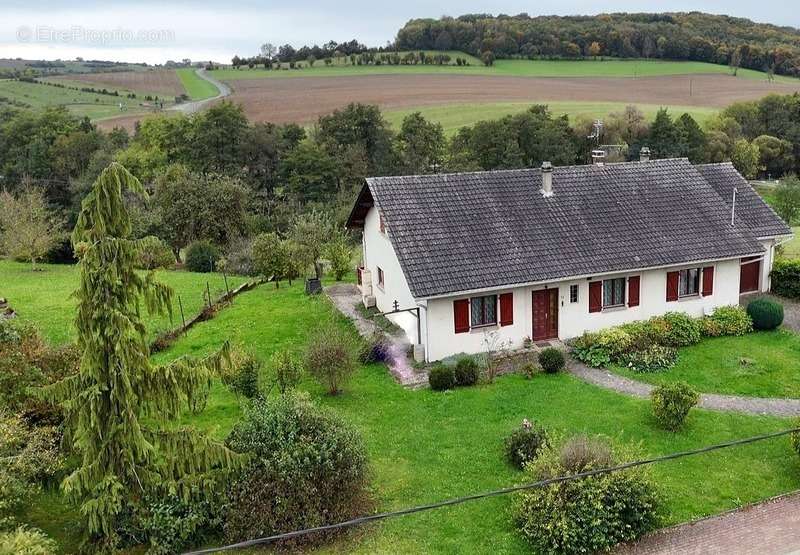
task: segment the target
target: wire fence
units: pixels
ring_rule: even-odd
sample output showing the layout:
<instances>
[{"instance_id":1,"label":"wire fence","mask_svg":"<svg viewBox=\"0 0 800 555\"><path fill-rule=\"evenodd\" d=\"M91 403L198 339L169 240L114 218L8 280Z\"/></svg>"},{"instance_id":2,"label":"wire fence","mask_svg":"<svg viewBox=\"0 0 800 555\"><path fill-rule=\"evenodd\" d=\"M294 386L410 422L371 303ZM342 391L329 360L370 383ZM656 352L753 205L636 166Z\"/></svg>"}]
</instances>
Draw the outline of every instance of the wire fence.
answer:
<instances>
[{"instance_id":1,"label":"wire fence","mask_svg":"<svg viewBox=\"0 0 800 555\"><path fill-rule=\"evenodd\" d=\"M399 510L368 515L333 524L305 529L253 539L223 546L208 548L187 552L183 555L201 555L264 545L312 534L354 527L373 522L456 505L487 498L501 496L551 485L619 471L636 467L664 462L772 439L800 432L800 427L739 439L691 450L676 452L656 457L629 462L605 468L590 470L570 475L565 475L520 485L445 500L429 504L415 506Z\"/></svg>"}]
</instances>

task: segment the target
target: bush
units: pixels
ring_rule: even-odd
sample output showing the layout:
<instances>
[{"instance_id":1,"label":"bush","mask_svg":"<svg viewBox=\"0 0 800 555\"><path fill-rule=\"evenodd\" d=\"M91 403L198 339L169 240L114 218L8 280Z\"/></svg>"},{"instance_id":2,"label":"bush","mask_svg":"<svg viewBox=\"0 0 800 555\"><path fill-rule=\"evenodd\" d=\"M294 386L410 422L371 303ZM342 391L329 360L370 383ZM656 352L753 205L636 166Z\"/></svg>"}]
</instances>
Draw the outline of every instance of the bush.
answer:
<instances>
[{"instance_id":1,"label":"bush","mask_svg":"<svg viewBox=\"0 0 800 555\"><path fill-rule=\"evenodd\" d=\"M678 383L662 385L652 391L651 396L653 415L661 427L667 430L676 431L682 427L690 409L698 403L699 395L685 383Z\"/></svg>"},{"instance_id":2,"label":"bush","mask_svg":"<svg viewBox=\"0 0 800 555\"><path fill-rule=\"evenodd\" d=\"M534 422L524 419L520 428L518 428L509 436L505 439L505 450L508 460L516 467L522 469L526 463L536 458L541 450L547 446L548 442L548 436L544 428Z\"/></svg>"},{"instance_id":3,"label":"bush","mask_svg":"<svg viewBox=\"0 0 800 555\"><path fill-rule=\"evenodd\" d=\"M519 531L530 543L536 552L549 553L592 553L608 550L619 543L634 540L657 526L658 497L648 470L640 467L619 472L592 476L577 480L561 482L526 491L519 496L513 510L515 523ZM562 464L563 452L549 447L527 467L531 482L577 472ZM574 445L580 445L585 458L575 467L584 470L603 468L615 459L610 448L598 449L599 441L582 438ZM600 458L592 458L596 451Z\"/></svg>"},{"instance_id":4,"label":"bush","mask_svg":"<svg viewBox=\"0 0 800 555\"><path fill-rule=\"evenodd\" d=\"M220 257L218 248L209 241L203 240L193 242L187 249L185 255L185 264L187 269L193 272L206 273L213 272Z\"/></svg>"},{"instance_id":5,"label":"bush","mask_svg":"<svg viewBox=\"0 0 800 555\"><path fill-rule=\"evenodd\" d=\"M226 366L222 378L223 383L236 395L241 395L249 399L255 397L259 391L259 377L262 364L255 356L248 352L238 348L231 351L230 364Z\"/></svg>"},{"instance_id":6,"label":"bush","mask_svg":"<svg viewBox=\"0 0 800 555\"><path fill-rule=\"evenodd\" d=\"M385 363L391 361L391 353L392 343L386 336L377 331L372 337L364 341L361 353L360 358L363 363L368 363L381 362Z\"/></svg>"},{"instance_id":7,"label":"bush","mask_svg":"<svg viewBox=\"0 0 800 555\"><path fill-rule=\"evenodd\" d=\"M11 531L0 533L0 555L55 555L58 551L58 546L56 542L41 531L37 529L20 526Z\"/></svg>"},{"instance_id":8,"label":"bush","mask_svg":"<svg viewBox=\"0 0 800 555\"><path fill-rule=\"evenodd\" d=\"M771 279L771 289L774 294L793 299L800 299L800 260L779 259L774 264L770 275Z\"/></svg>"},{"instance_id":9,"label":"bush","mask_svg":"<svg viewBox=\"0 0 800 555\"><path fill-rule=\"evenodd\" d=\"M136 260L136 264L137 268L148 270L154 270L160 268L171 268L175 266L176 258L172 250L167 243L155 236L149 236L144 238L142 248L138 253Z\"/></svg>"},{"instance_id":10,"label":"bush","mask_svg":"<svg viewBox=\"0 0 800 555\"><path fill-rule=\"evenodd\" d=\"M671 368L676 363L678 356L677 349L657 344L653 344L642 350L633 351L622 356L620 360L623 366L634 371L643 372L651 372L662 371Z\"/></svg>"},{"instance_id":11,"label":"bush","mask_svg":"<svg viewBox=\"0 0 800 555\"><path fill-rule=\"evenodd\" d=\"M193 499L187 502L175 495L166 499L149 504L144 510L140 511L137 524L149 544L148 555L167 555L184 551L185 549L199 544L221 531L223 522L221 504L207 499Z\"/></svg>"},{"instance_id":12,"label":"bush","mask_svg":"<svg viewBox=\"0 0 800 555\"><path fill-rule=\"evenodd\" d=\"M231 274L246 276L254 276L258 273L255 268L252 249L253 243L251 239L241 238L232 242L219 264L219 268Z\"/></svg>"},{"instance_id":13,"label":"bush","mask_svg":"<svg viewBox=\"0 0 800 555\"><path fill-rule=\"evenodd\" d=\"M703 335L711 337L722 336L739 336L744 335L752 331L753 327L752 321L746 310L740 306L727 306L716 308L713 314L702 319L702 331Z\"/></svg>"},{"instance_id":14,"label":"bush","mask_svg":"<svg viewBox=\"0 0 800 555\"><path fill-rule=\"evenodd\" d=\"M613 455L610 446L605 442L599 439L582 435L571 437L561 448L559 454L559 464L566 472L574 474L582 472L591 468L604 468L612 466L613 462Z\"/></svg>"},{"instance_id":15,"label":"bush","mask_svg":"<svg viewBox=\"0 0 800 555\"><path fill-rule=\"evenodd\" d=\"M527 378L532 378L540 370L537 366L531 362L526 362L519 367L518 370L521 373Z\"/></svg>"},{"instance_id":16,"label":"bush","mask_svg":"<svg viewBox=\"0 0 800 555\"><path fill-rule=\"evenodd\" d=\"M447 366L441 363L437 363L430 369L428 379L431 389L435 391L442 391L451 389L455 387L456 383L455 371L453 367Z\"/></svg>"},{"instance_id":17,"label":"bush","mask_svg":"<svg viewBox=\"0 0 800 555\"><path fill-rule=\"evenodd\" d=\"M616 360L630 348L633 340L630 334L623 329L618 327L605 329L594 333L585 333L573 343L574 353L578 359L593 367L604 367Z\"/></svg>"},{"instance_id":18,"label":"bush","mask_svg":"<svg viewBox=\"0 0 800 555\"><path fill-rule=\"evenodd\" d=\"M302 365L292 352L287 350L282 350L277 352L272 356L271 365L275 377L275 381L281 394L284 394L296 387L300 380L302 375Z\"/></svg>"},{"instance_id":19,"label":"bush","mask_svg":"<svg viewBox=\"0 0 800 555\"><path fill-rule=\"evenodd\" d=\"M683 313L675 312L669 312L660 317L656 317L651 320L655 328L659 330L658 343L666 346L677 347L692 345L697 343L701 340L700 324L698 321Z\"/></svg>"},{"instance_id":20,"label":"bush","mask_svg":"<svg viewBox=\"0 0 800 555\"><path fill-rule=\"evenodd\" d=\"M752 320L754 329L759 330L774 330L782 324L784 317L783 305L773 300L765 298L761 298L750 302L747 307L747 313Z\"/></svg>"},{"instance_id":21,"label":"bush","mask_svg":"<svg viewBox=\"0 0 800 555\"><path fill-rule=\"evenodd\" d=\"M332 323L319 329L308 344L305 363L309 373L317 379L319 383L326 387L329 394L334 395L340 392L343 385L351 378L357 367L358 353L358 345L351 333Z\"/></svg>"},{"instance_id":22,"label":"bush","mask_svg":"<svg viewBox=\"0 0 800 555\"><path fill-rule=\"evenodd\" d=\"M458 386L471 386L477 384L480 376L480 369L478 364L473 357L462 357L457 362L454 371L455 384Z\"/></svg>"},{"instance_id":23,"label":"bush","mask_svg":"<svg viewBox=\"0 0 800 555\"><path fill-rule=\"evenodd\" d=\"M563 369L565 365L565 358L563 353L558 348L548 347L539 352L538 357L538 361L543 370L548 373L556 373Z\"/></svg>"},{"instance_id":24,"label":"bush","mask_svg":"<svg viewBox=\"0 0 800 555\"><path fill-rule=\"evenodd\" d=\"M314 406L306 396L292 393L274 398L257 400L245 412L244 418L236 424L226 443L235 452L251 454L250 463L234 477L228 492L228 507L224 527L227 539L235 541L334 523L368 512L368 465L365 446L355 428L330 411ZM301 542L319 540L319 535L296 539Z\"/></svg>"}]
</instances>

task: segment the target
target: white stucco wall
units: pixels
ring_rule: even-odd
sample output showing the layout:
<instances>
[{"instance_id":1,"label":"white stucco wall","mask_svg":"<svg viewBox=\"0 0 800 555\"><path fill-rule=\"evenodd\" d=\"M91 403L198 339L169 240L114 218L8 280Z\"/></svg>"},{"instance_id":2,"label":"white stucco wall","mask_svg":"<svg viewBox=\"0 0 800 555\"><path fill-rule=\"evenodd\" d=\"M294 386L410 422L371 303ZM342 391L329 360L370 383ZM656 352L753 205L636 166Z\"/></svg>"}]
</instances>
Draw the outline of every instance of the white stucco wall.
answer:
<instances>
[{"instance_id":1,"label":"white stucco wall","mask_svg":"<svg viewBox=\"0 0 800 555\"><path fill-rule=\"evenodd\" d=\"M521 347L525 339L532 336L532 290L557 287L559 291L559 339L568 339L579 336L586 331L592 331L632 321L645 319L670 311L680 311L695 317L703 316L704 311L715 307L739 304L739 259L701 265L715 267L713 294L707 297L698 296L671 302L666 302L666 281L667 269L602 276L602 279L640 275L640 304L636 307L611 309L596 313L588 313L589 282L599 280L600 276L593 278L560 282L542 286L501 289L490 293L497 294L511 291L514 295L514 324L509 326L493 326L456 334L454 328L453 301L470 296L453 297L429 300L427 304L428 326L427 330L428 360L437 360L459 353L475 354L485 351L485 343L488 332L496 332L498 340L505 342L512 348ZM572 283L579 286L578 303L570 303L569 288ZM669 268L670 271L697 265Z\"/></svg>"},{"instance_id":2,"label":"white stucco wall","mask_svg":"<svg viewBox=\"0 0 800 555\"><path fill-rule=\"evenodd\" d=\"M775 251L773 239L761 241L765 249L764 259L761 265L760 288L761 292L768 292L771 287L770 273L774 262Z\"/></svg>"}]
</instances>

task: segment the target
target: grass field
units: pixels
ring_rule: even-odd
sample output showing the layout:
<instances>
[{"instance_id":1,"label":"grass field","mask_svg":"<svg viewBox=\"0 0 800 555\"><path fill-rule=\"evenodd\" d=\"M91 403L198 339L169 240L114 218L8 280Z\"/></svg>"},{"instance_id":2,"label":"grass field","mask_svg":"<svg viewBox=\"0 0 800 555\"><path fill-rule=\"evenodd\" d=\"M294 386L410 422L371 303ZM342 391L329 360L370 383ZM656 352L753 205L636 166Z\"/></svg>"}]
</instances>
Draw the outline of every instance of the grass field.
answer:
<instances>
[{"instance_id":1,"label":"grass field","mask_svg":"<svg viewBox=\"0 0 800 555\"><path fill-rule=\"evenodd\" d=\"M22 320L36 324L48 341L59 344L69 341L74 335L72 323L75 316L75 301L70 296L77 286L79 270L74 265L40 265L41 271L32 272L28 263L19 263L0 259L0 297L6 298ZM177 296L180 295L187 320L202 308L207 281L214 298L226 290L222 274L201 274L179 271L159 271L159 278L175 290L172 323L167 315L148 318L148 325L153 335L157 332L178 326L181 319ZM228 276L228 282L231 289L243 282L243 278Z\"/></svg>"},{"instance_id":2,"label":"grass field","mask_svg":"<svg viewBox=\"0 0 800 555\"><path fill-rule=\"evenodd\" d=\"M516 484L524 477L503 460L502 439L526 417L536 419L553 432L565 435L583 433L608 435L615 441L638 445L643 454L657 455L784 428L789 424L780 419L693 410L685 430L674 434L658 429L650 419L649 403L596 388L567 375L539 375L529 380L515 374L499 378L495 384L440 393L424 390L408 390L396 384L382 365L364 365L340 395L329 398L318 385L307 380L300 385L316 400L352 421L365 437L373 472L373 490L378 510L394 509ZM725 510L800 487L800 462L791 453L787 440L777 440L663 464L653 469L665 501L664 525ZM321 551L340 553L519 553L528 550L513 530L508 511L511 499L501 497L392 520L369 527ZM185 354L204 354L217 348L226 340L243 343L265 361L279 348L301 349L310 333L326 320L348 327L324 298L306 298L299 283L290 288L263 286L241 296L216 318L193 329L170 350L155 357L160 362ZM56 492L47 492L25 516L32 525L40 526L62 542L63 551L74 550L76 539L75 513ZM219 384L215 384L205 413L185 417L184 421L223 439L241 414L236 398ZM36 274L24 287L46 287L48 274ZM42 314L33 298L29 310Z\"/></svg>"},{"instance_id":3,"label":"grass field","mask_svg":"<svg viewBox=\"0 0 800 555\"><path fill-rule=\"evenodd\" d=\"M23 82L12 80L0 80L0 96L23 103L30 109L37 110L50 106L65 105L71 112L80 117L87 116L93 119L97 119L141 112L137 105L139 101L107 95L89 93L41 84ZM119 108L120 101L129 108L122 113ZM6 105L1 99L0 106Z\"/></svg>"},{"instance_id":4,"label":"grass field","mask_svg":"<svg viewBox=\"0 0 800 555\"><path fill-rule=\"evenodd\" d=\"M409 65L405 66L375 65L363 66L344 64L326 66L319 61L311 68L307 67L299 70L266 70L262 68L220 69L212 72L218 79L225 80L254 79L267 77L338 76L376 74L453 74L534 77L641 77L699 74L731 74L730 69L726 66L701 62L675 61L605 59L600 60L551 61L547 60L497 60L491 68L475 62L468 66L442 65ZM766 73L750 70L739 69L738 78L767 80ZM798 84L798 80L790 77L776 76L775 82Z\"/></svg>"},{"instance_id":5,"label":"grass field","mask_svg":"<svg viewBox=\"0 0 800 555\"><path fill-rule=\"evenodd\" d=\"M200 100L213 97L220 93L216 86L197 75L194 68L181 68L176 70L177 74L191 100Z\"/></svg>"},{"instance_id":6,"label":"grass field","mask_svg":"<svg viewBox=\"0 0 800 555\"><path fill-rule=\"evenodd\" d=\"M415 112L420 112L429 120L441 123L447 136L454 135L461 127L485 120L491 120L526 111L534 102L503 102L501 103L459 104L440 106L426 106L384 112L384 116L394 128L399 129L404 117ZM554 115L568 115L573 122L576 117L585 116L593 118L603 118L614 112L622 111L628 103L598 102L573 102L544 101L540 103L548 105ZM674 117L687 112L701 125L718 111L711 108L691 106L666 106ZM661 107L654 105L637 105L649 119L653 119Z\"/></svg>"},{"instance_id":7,"label":"grass field","mask_svg":"<svg viewBox=\"0 0 800 555\"><path fill-rule=\"evenodd\" d=\"M754 333L741 337L726 337L705 339L698 344L681 349L679 359L674 368L661 372L636 372L618 367L611 368L614 372L641 381L657 385L684 381L700 392L766 397L800 398L800 336L790 331L780 331Z\"/></svg>"}]
</instances>

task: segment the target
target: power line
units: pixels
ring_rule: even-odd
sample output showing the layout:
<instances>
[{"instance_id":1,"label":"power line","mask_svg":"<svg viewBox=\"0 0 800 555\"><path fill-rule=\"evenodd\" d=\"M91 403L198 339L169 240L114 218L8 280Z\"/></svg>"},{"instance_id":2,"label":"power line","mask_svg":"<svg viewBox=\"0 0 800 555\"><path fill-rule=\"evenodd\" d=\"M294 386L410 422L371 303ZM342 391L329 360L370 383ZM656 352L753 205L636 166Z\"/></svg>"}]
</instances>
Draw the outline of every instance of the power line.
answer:
<instances>
[{"instance_id":1,"label":"power line","mask_svg":"<svg viewBox=\"0 0 800 555\"><path fill-rule=\"evenodd\" d=\"M224 546L208 548L184 553L184 555L201 555L255 546L298 537L310 534L352 527L372 522L460 504L481 499L500 496L550 485L618 471L640 466L663 462L680 458L697 455L731 447L753 443L800 432L800 428L794 428L740 439L687 451L677 452L653 458L634 461L600 469L591 470L569 475L556 477L511 487L479 493L399 510L364 516L333 524L289 532L240 542Z\"/></svg>"}]
</instances>

